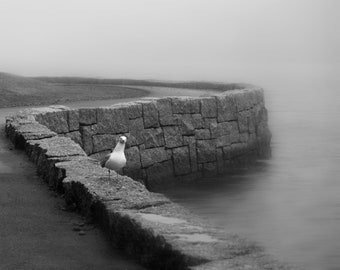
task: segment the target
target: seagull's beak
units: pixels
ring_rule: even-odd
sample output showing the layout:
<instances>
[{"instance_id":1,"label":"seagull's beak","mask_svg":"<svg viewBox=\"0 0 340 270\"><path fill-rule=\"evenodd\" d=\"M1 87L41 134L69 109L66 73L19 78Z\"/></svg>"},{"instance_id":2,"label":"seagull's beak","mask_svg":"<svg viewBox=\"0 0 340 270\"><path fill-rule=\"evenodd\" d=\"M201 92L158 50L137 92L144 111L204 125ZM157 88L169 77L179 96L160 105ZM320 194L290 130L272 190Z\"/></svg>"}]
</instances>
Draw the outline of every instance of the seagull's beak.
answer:
<instances>
[{"instance_id":1,"label":"seagull's beak","mask_svg":"<svg viewBox=\"0 0 340 270\"><path fill-rule=\"evenodd\" d=\"M129 143L127 142L126 141L125 146L126 149L131 147Z\"/></svg>"}]
</instances>

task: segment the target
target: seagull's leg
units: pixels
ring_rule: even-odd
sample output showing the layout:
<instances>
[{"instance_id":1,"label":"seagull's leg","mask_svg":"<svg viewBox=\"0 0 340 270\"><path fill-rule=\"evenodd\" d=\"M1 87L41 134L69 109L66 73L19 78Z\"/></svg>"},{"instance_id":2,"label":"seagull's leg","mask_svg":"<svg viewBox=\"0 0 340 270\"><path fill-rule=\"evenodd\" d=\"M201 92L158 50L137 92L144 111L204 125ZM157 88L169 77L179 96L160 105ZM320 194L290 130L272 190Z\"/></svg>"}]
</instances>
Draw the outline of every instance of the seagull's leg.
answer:
<instances>
[{"instance_id":1,"label":"seagull's leg","mask_svg":"<svg viewBox=\"0 0 340 270\"><path fill-rule=\"evenodd\" d=\"M110 179L110 169L108 169L109 175L109 181Z\"/></svg>"},{"instance_id":2,"label":"seagull's leg","mask_svg":"<svg viewBox=\"0 0 340 270\"><path fill-rule=\"evenodd\" d=\"M116 179L118 182L118 170L116 171L117 177L117 179Z\"/></svg>"}]
</instances>

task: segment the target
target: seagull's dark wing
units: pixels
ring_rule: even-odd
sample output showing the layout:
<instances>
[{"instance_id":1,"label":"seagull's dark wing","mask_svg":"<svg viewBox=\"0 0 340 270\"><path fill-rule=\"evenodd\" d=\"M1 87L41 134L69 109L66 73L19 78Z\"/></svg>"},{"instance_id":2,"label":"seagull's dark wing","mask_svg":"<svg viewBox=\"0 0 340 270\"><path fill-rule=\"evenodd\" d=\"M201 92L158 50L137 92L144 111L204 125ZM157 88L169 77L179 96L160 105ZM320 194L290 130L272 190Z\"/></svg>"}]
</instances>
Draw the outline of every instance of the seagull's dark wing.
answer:
<instances>
[{"instance_id":1,"label":"seagull's dark wing","mask_svg":"<svg viewBox=\"0 0 340 270\"><path fill-rule=\"evenodd\" d=\"M101 159L100 162L101 167L105 167L105 165L107 161L110 157L110 153L108 154Z\"/></svg>"}]
</instances>

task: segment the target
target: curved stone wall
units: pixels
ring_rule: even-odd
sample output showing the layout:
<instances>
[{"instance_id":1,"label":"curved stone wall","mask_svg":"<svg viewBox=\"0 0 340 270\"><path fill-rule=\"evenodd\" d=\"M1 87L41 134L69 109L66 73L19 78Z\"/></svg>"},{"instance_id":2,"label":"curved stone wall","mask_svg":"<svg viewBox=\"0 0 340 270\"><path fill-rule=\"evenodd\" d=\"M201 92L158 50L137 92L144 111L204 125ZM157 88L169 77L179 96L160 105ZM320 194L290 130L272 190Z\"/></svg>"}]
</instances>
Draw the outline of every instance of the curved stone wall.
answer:
<instances>
[{"instance_id":1,"label":"curved stone wall","mask_svg":"<svg viewBox=\"0 0 340 270\"><path fill-rule=\"evenodd\" d=\"M270 134L267 125L267 116L261 89L235 91L212 97L190 98L167 98L147 100L105 108L72 110L62 106L52 106L47 108L26 110L6 119L6 133L16 147L24 149L29 157L37 166L37 171L50 186L64 192L67 205L75 206L84 214L95 218L116 246L138 259L140 263L151 269L193 269L197 270L210 269L297 269L280 262L264 253L261 247L234 234L214 228L182 207L172 202L163 195L148 191L144 185L126 176L119 176L117 180L110 181L106 170L100 167L99 162L87 155L99 153L114 146L116 135L124 134L128 135L132 147L126 151L130 157L128 173L137 167L150 185L152 175L165 175L161 168L168 162L169 180L189 179L205 173L219 171L222 165L235 166L248 162L249 156L266 157L269 153Z\"/></svg>"},{"instance_id":2,"label":"curved stone wall","mask_svg":"<svg viewBox=\"0 0 340 270\"><path fill-rule=\"evenodd\" d=\"M124 173L136 180L144 182L148 188L155 189L159 185L171 184L177 181L188 181L202 177L212 176L234 168L246 165L258 158L267 157L270 153L270 134L267 124L267 113L264 103L263 90L256 88L239 90L227 91L219 95L206 97L173 97L144 99L139 101L115 105L110 107L73 110L63 107L56 107L43 111L35 111L33 115L37 121L58 134L69 137L79 144L89 156L96 158L106 154L115 146L118 136L123 134L127 136L130 148L126 149L127 163Z\"/></svg>"}]
</instances>

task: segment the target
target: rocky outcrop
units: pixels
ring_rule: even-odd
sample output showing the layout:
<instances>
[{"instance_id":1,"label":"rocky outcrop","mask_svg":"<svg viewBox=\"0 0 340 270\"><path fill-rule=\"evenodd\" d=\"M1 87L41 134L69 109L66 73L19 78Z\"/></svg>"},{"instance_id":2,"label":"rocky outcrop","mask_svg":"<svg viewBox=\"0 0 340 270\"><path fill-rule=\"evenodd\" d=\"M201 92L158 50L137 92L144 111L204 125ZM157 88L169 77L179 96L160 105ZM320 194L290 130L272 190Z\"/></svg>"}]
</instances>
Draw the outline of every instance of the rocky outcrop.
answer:
<instances>
[{"instance_id":1,"label":"rocky outcrop","mask_svg":"<svg viewBox=\"0 0 340 270\"><path fill-rule=\"evenodd\" d=\"M25 150L30 159L37 165L38 172L50 186L63 192L67 203L76 205L84 214L93 216L106 232L109 238L120 248L133 255L144 265L152 269L265 269L293 269L264 254L260 247L231 233L213 228L185 209L174 203L161 194L151 192L142 184L126 176L120 176L114 181L109 179L107 171L102 168L97 160L88 156L106 152L115 145L115 138L122 134L128 135L131 146L126 152L128 163L127 173L145 181L151 186L161 185L177 179L184 181L196 178L207 172L223 172L225 167L237 166L250 157L263 157L268 156L270 137L267 125L267 116L263 100L263 92L259 89L226 92L219 96L200 98L167 98L146 100L105 108L72 110L61 106L25 111L6 119L6 133L16 146Z\"/></svg>"}]
</instances>

